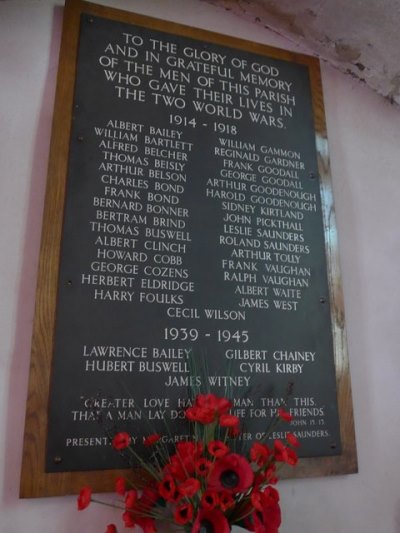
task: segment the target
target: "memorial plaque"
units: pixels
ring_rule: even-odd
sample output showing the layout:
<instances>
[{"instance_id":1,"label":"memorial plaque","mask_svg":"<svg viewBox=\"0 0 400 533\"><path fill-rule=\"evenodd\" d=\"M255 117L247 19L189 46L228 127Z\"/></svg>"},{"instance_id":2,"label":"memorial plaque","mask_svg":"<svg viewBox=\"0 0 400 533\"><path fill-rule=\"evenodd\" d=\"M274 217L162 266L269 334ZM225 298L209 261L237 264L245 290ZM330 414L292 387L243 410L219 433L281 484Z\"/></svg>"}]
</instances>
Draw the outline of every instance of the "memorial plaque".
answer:
<instances>
[{"instance_id":1,"label":"memorial plaque","mask_svg":"<svg viewBox=\"0 0 400 533\"><path fill-rule=\"evenodd\" d=\"M310 458L342 455L337 384L337 334L329 250L323 168L316 146L315 98L307 64L237 42L170 30L154 23L133 23L115 12L108 18L99 6L73 2L78 30L68 147L65 160L65 202L60 249L46 438L45 472L54 473L124 468L125 464L110 446L109 431L129 431L139 452L145 436L157 430L171 443L188 438L182 413L194 388L230 395L234 403L233 413L242 419L244 431L241 437L249 443L260 438L279 407L285 406L294 417L271 436L280 439L290 430L302 441L300 456ZM165 421L173 433L165 433ZM288 385L294 391L287 397Z\"/></svg>"}]
</instances>

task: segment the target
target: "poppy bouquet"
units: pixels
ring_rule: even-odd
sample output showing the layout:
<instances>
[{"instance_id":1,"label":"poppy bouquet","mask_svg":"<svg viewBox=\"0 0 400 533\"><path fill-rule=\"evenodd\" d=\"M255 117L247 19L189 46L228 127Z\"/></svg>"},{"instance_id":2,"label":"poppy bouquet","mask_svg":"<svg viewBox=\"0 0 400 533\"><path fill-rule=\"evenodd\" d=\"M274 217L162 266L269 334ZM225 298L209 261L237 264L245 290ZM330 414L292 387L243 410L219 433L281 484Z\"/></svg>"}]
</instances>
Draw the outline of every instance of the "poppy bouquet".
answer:
<instances>
[{"instance_id":1,"label":"poppy bouquet","mask_svg":"<svg viewBox=\"0 0 400 533\"><path fill-rule=\"evenodd\" d=\"M209 393L197 395L192 405L185 410L185 417L192 426L192 440L177 442L173 455L169 453L160 434L154 433L144 438L144 445L153 451L151 462L142 460L133 447L130 435L124 432L117 433L112 440L112 445L117 451L132 454L146 474L146 484L140 488L126 478L117 478L115 489L122 501L115 503L101 502L93 498L90 487L83 487L78 498L78 510L85 509L92 501L120 508L123 512L122 519L125 527L132 528L138 526L146 533L156 533L158 524L163 523L164 531L183 531L193 533L229 533L233 524L257 533L277 533L281 522L279 494L275 487L278 480L278 469L282 464L297 465L297 456L294 450L299 444L296 437L290 433L286 433L285 441L275 440L269 446L265 443L276 424L281 420L288 422L292 419L290 413L281 408L261 441L253 442L246 453L238 452L243 442L239 418L229 413L233 403L228 398L221 398ZM113 524L109 524L105 533L116 533L118 528Z\"/></svg>"}]
</instances>

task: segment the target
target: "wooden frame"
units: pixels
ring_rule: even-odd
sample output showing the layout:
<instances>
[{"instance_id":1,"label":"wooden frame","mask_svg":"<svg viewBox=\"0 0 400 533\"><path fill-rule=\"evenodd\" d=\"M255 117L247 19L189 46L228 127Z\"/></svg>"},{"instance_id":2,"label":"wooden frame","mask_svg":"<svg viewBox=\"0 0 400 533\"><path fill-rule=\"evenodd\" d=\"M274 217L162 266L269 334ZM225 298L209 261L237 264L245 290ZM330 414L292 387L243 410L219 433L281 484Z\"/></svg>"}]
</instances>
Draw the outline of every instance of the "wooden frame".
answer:
<instances>
[{"instance_id":1,"label":"wooden frame","mask_svg":"<svg viewBox=\"0 0 400 533\"><path fill-rule=\"evenodd\" d=\"M343 453L337 456L302 459L297 468L290 471L290 477L308 477L357 472L357 465L349 367L347 352L342 293L338 257L338 246L332 197L326 126L319 63L315 58L231 37L138 15L77 0L67 0L65 10L48 174L37 290L24 444L20 494L23 498L77 493L82 485L90 484L94 491L108 491L113 489L114 479L123 472L114 470L102 471L55 473L44 473L47 415L54 334L60 249L71 125L80 14L83 12L115 20L241 49L275 58L306 65L310 74L319 170L322 184L321 190L328 266L335 358L337 389Z\"/></svg>"}]
</instances>

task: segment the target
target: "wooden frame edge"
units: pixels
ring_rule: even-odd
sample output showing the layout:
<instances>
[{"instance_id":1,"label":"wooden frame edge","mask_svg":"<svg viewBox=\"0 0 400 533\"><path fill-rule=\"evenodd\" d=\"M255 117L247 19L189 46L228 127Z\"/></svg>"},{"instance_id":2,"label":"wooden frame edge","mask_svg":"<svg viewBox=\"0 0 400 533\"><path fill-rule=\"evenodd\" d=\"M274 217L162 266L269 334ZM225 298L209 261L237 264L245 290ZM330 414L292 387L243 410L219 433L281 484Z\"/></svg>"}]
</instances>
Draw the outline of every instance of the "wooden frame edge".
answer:
<instances>
[{"instance_id":1,"label":"wooden frame edge","mask_svg":"<svg viewBox=\"0 0 400 533\"><path fill-rule=\"evenodd\" d=\"M309 68L314 116L319 170L320 174L331 302L337 387L343 450L342 456L302 459L298 467L285 477L309 477L357 472L357 464L349 368L344 321L343 299L340 279L336 229L333 206L325 118L319 62L316 58L225 35L94 4L79 0L67 0L65 8L48 170L37 288L28 392L20 491L20 498L64 495L78 492L82 485L89 484L98 492L113 490L113 479L127 471L117 470L53 473L45 473L44 459L47 429L47 408L50 385L60 250L64 201L71 125L80 14L85 13L210 42L221 45L236 48L278 59L303 64Z\"/></svg>"}]
</instances>

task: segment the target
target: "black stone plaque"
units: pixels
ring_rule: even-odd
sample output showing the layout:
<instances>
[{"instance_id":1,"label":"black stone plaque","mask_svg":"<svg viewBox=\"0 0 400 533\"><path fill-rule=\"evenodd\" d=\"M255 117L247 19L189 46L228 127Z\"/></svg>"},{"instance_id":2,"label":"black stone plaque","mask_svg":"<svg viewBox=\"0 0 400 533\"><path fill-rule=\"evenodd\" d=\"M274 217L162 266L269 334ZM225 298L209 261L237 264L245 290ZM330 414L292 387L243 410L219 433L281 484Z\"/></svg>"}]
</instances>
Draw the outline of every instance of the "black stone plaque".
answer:
<instances>
[{"instance_id":1,"label":"black stone plaque","mask_svg":"<svg viewBox=\"0 0 400 533\"><path fill-rule=\"evenodd\" d=\"M287 404L294 421L281 427L273 438L283 438L286 430L294 432L302 442L301 455L308 457L334 455L341 453L327 269L308 67L215 44L83 14L81 24L60 269L47 450L47 472L119 468L125 464L109 445L108 430L129 430L139 451L144 436L158 429L170 442L185 438L187 429L180 417L193 384L222 396L229 391L244 426L243 438L249 442L261 436L278 407L283 406L288 383L295 383ZM191 366L199 368L197 376L192 377ZM164 430L166 419L172 435Z\"/></svg>"}]
</instances>

